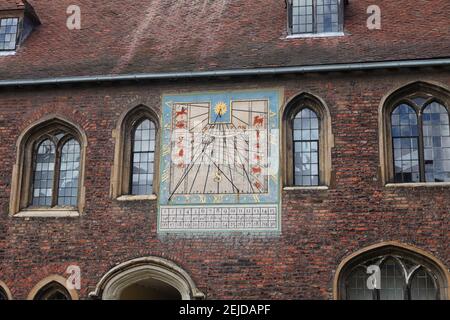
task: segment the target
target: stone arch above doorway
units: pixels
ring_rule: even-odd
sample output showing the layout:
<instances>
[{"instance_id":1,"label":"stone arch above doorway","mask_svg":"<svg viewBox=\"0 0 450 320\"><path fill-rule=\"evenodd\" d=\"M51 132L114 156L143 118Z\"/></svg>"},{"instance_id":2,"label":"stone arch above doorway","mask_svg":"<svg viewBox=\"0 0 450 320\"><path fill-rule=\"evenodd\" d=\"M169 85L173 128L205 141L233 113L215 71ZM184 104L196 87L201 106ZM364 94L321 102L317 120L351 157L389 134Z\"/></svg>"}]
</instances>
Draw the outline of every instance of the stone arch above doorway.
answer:
<instances>
[{"instance_id":1,"label":"stone arch above doorway","mask_svg":"<svg viewBox=\"0 0 450 320\"><path fill-rule=\"evenodd\" d=\"M205 295L197 288L188 273L171 261L157 257L144 257L125 262L113 268L104 275L98 284L94 292L90 292L89 296L94 299L110 300L133 299L153 299L157 300L172 299L180 299L184 300L199 299L204 299Z\"/></svg>"}]
</instances>

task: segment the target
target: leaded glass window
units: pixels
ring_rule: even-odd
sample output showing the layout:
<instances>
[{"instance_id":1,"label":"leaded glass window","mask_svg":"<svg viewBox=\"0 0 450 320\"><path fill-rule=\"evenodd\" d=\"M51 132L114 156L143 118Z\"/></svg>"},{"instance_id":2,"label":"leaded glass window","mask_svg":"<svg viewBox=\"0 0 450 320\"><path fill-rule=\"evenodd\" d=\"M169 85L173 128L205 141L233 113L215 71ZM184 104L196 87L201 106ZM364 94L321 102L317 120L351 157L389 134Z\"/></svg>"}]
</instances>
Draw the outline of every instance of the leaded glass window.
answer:
<instances>
[{"instance_id":1,"label":"leaded glass window","mask_svg":"<svg viewBox=\"0 0 450 320\"><path fill-rule=\"evenodd\" d=\"M293 34L316 33L330 33L342 31L342 15L341 0L289 0L289 18L290 32Z\"/></svg>"},{"instance_id":2,"label":"leaded glass window","mask_svg":"<svg viewBox=\"0 0 450 320\"><path fill-rule=\"evenodd\" d=\"M343 278L344 289L345 295L342 297L348 300L434 300L439 299L439 294L437 276L430 270L422 265L422 262L418 262L414 259L405 256L389 255L382 255L359 263L348 272ZM379 266L380 276L378 287L369 289L367 282L374 271L368 272L369 265L373 271L375 266Z\"/></svg>"},{"instance_id":3,"label":"leaded glass window","mask_svg":"<svg viewBox=\"0 0 450 320\"><path fill-rule=\"evenodd\" d=\"M396 182L416 182L420 181L419 161L419 154L418 150L419 146L419 135L417 114L413 108L405 104L402 104L396 108L392 114L392 134L394 150L394 156L395 178Z\"/></svg>"},{"instance_id":4,"label":"leaded glass window","mask_svg":"<svg viewBox=\"0 0 450 320\"><path fill-rule=\"evenodd\" d=\"M449 120L449 116L446 108L437 102L434 102L425 107L423 114L423 125L424 147L425 174L426 182L446 182L450 181L450 143Z\"/></svg>"},{"instance_id":5,"label":"leaded glass window","mask_svg":"<svg viewBox=\"0 0 450 320\"><path fill-rule=\"evenodd\" d=\"M360 267L355 269L354 271L349 277L347 281L347 300L373 300L373 292L367 286L367 281L368 275L365 269Z\"/></svg>"},{"instance_id":6,"label":"leaded glass window","mask_svg":"<svg viewBox=\"0 0 450 320\"><path fill-rule=\"evenodd\" d=\"M404 300L404 292L406 284L405 277L402 270L401 266L392 258L390 258L382 264L381 269L381 279L380 300Z\"/></svg>"},{"instance_id":7,"label":"leaded glass window","mask_svg":"<svg viewBox=\"0 0 450 320\"><path fill-rule=\"evenodd\" d=\"M78 202L79 179L80 167L80 145L78 141L71 136L61 132L55 132L52 134L48 134L37 144L34 154L34 163L31 204L34 207L76 207Z\"/></svg>"},{"instance_id":8,"label":"leaded glass window","mask_svg":"<svg viewBox=\"0 0 450 320\"><path fill-rule=\"evenodd\" d=\"M35 160L35 166L33 188L33 198L32 202L33 206L51 206L53 197L53 187L56 153L56 148L54 142L49 139L46 139L40 143L37 149Z\"/></svg>"},{"instance_id":9,"label":"leaded glass window","mask_svg":"<svg viewBox=\"0 0 450 320\"><path fill-rule=\"evenodd\" d=\"M438 295L435 281L432 277L429 272L428 272L422 267L417 270L411 281L410 291L412 300L435 300Z\"/></svg>"},{"instance_id":10,"label":"leaded glass window","mask_svg":"<svg viewBox=\"0 0 450 320\"><path fill-rule=\"evenodd\" d=\"M304 108L293 118L293 135L294 157L294 184L298 186L316 186L320 184L319 177L319 119L316 113L312 110L308 108Z\"/></svg>"},{"instance_id":11,"label":"leaded glass window","mask_svg":"<svg viewBox=\"0 0 450 320\"><path fill-rule=\"evenodd\" d=\"M19 18L2 18L0 21L0 51L10 51L15 50L17 38L18 30Z\"/></svg>"},{"instance_id":12,"label":"leaded glass window","mask_svg":"<svg viewBox=\"0 0 450 320\"><path fill-rule=\"evenodd\" d=\"M416 97L408 102L402 103L394 109L391 115L391 130L393 150L394 170L394 182L398 183L419 182L450 182L450 134L449 117L448 112L445 106L435 101L420 97Z\"/></svg>"},{"instance_id":13,"label":"leaded glass window","mask_svg":"<svg viewBox=\"0 0 450 320\"><path fill-rule=\"evenodd\" d=\"M156 136L156 128L154 123L150 119L145 119L137 123L132 134L132 162L131 185L131 195L151 195L153 191L154 163Z\"/></svg>"},{"instance_id":14,"label":"leaded glass window","mask_svg":"<svg viewBox=\"0 0 450 320\"><path fill-rule=\"evenodd\" d=\"M76 206L78 201L78 190L80 166L80 144L74 139L67 141L62 148L61 155L59 184L58 197L58 206Z\"/></svg>"}]
</instances>

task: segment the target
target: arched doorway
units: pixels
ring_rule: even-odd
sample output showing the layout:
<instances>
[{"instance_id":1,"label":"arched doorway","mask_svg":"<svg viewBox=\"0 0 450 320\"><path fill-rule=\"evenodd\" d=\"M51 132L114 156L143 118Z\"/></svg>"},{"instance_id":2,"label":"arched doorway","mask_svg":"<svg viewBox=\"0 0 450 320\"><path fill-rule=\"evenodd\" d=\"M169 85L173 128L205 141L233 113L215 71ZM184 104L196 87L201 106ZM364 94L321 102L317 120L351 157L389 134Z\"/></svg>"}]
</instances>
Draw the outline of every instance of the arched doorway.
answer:
<instances>
[{"instance_id":1,"label":"arched doorway","mask_svg":"<svg viewBox=\"0 0 450 320\"><path fill-rule=\"evenodd\" d=\"M182 269L172 262L162 258L154 257L146 257L135 259L121 264L112 269L104 275L97 286L95 291L90 293L90 297L95 299L112 300L177 300L204 299L204 294L198 290L189 275Z\"/></svg>"},{"instance_id":2,"label":"arched doorway","mask_svg":"<svg viewBox=\"0 0 450 320\"><path fill-rule=\"evenodd\" d=\"M138 282L134 283L123 289L120 295L120 300L181 300L181 294L177 289L170 285L162 281L154 279L145 279Z\"/></svg>"}]
</instances>

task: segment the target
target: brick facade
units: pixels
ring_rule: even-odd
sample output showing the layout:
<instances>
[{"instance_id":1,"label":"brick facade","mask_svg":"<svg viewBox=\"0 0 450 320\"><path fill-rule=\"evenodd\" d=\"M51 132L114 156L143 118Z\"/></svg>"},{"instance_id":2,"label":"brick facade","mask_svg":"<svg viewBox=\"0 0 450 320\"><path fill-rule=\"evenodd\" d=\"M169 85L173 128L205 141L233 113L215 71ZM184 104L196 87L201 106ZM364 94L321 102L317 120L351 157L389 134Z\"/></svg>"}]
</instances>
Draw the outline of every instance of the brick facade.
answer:
<instances>
[{"instance_id":1,"label":"brick facade","mask_svg":"<svg viewBox=\"0 0 450 320\"><path fill-rule=\"evenodd\" d=\"M337 266L348 255L364 247L385 241L397 241L425 250L450 267L449 233L450 229L448 187L405 187L387 188L380 183L379 170L378 112L381 101L389 92L415 81L431 82L448 89L450 85L450 72L443 69L416 69L405 71L378 71L281 76L272 77L171 81L16 88L0 90L0 152L2 156L0 171L0 279L8 285L15 299L24 299L39 281L52 274L63 275L70 264L80 265L82 272L81 298L85 300L105 273L119 263L145 256L163 257L176 263L188 273L208 299L236 298L241 299L331 299L333 295L333 281ZM114 141L112 134L120 115L129 108L141 104L160 110L162 93L176 93L198 91L251 89L255 88L282 88L285 102L300 92L308 92L324 100L330 109L335 145L332 151L332 182L329 190L299 190L282 192L282 233L278 235L217 234L213 235L157 235L156 201L121 202L110 198L110 181L114 155ZM8 216L12 169L15 160L17 139L26 127L49 114L58 114L78 125L85 131L88 141L86 161L86 206L81 218L21 218Z\"/></svg>"}]
</instances>

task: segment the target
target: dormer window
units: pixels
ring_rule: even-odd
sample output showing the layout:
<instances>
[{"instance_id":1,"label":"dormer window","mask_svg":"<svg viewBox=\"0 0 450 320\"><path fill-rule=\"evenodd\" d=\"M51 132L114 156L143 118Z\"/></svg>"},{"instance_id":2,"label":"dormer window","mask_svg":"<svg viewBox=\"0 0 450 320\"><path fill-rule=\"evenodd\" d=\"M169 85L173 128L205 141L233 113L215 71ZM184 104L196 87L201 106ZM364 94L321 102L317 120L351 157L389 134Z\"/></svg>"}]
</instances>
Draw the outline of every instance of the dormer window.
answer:
<instances>
[{"instance_id":1,"label":"dormer window","mask_svg":"<svg viewBox=\"0 0 450 320\"><path fill-rule=\"evenodd\" d=\"M324 35L341 33L343 30L343 6L344 0L288 0L289 28L290 35Z\"/></svg>"},{"instance_id":2,"label":"dormer window","mask_svg":"<svg viewBox=\"0 0 450 320\"><path fill-rule=\"evenodd\" d=\"M17 49L40 23L39 19L36 14L32 6L25 0L16 0L18 1L11 2L1 7L0 14L0 55L6 55L13 54Z\"/></svg>"},{"instance_id":3,"label":"dormer window","mask_svg":"<svg viewBox=\"0 0 450 320\"><path fill-rule=\"evenodd\" d=\"M0 51L10 51L15 50L17 42L18 34L18 30L19 18L0 18Z\"/></svg>"}]
</instances>

